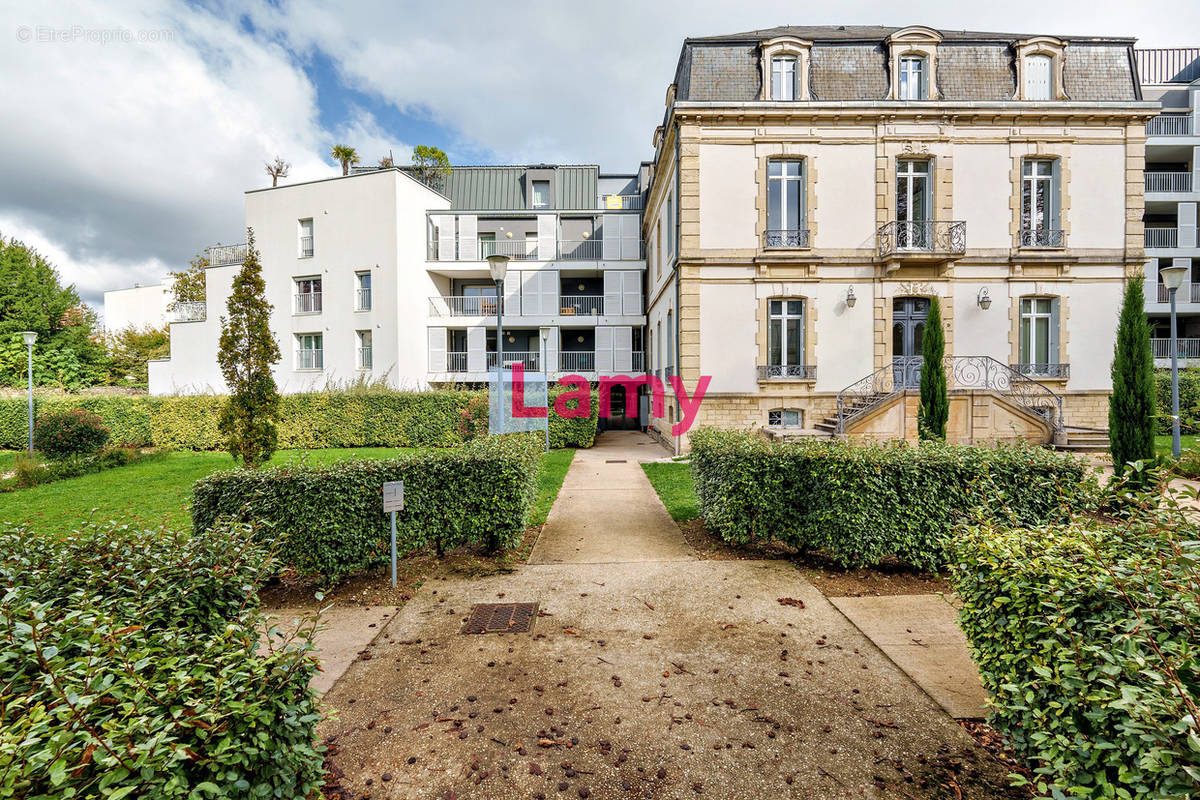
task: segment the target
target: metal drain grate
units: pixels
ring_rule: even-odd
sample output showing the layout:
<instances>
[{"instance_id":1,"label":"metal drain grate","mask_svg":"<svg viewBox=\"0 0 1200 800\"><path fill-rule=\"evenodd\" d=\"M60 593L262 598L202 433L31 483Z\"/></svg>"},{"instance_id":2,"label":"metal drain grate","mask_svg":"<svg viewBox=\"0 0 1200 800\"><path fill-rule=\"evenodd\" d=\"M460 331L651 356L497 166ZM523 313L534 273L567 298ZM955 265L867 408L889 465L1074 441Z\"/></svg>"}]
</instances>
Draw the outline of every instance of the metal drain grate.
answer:
<instances>
[{"instance_id":1,"label":"metal drain grate","mask_svg":"<svg viewBox=\"0 0 1200 800\"><path fill-rule=\"evenodd\" d=\"M473 605L471 612L461 631L462 634L508 633L528 633L538 612L538 603L494 603Z\"/></svg>"},{"instance_id":2,"label":"metal drain grate","mask_svg":"<svg viewBox=\"0 0 1200 800\"><path fill-rule=\"evenodd\" d=\"M609 459L604 462L610 464L627 463L626 459Z\"/></svg>"}]
</instances>

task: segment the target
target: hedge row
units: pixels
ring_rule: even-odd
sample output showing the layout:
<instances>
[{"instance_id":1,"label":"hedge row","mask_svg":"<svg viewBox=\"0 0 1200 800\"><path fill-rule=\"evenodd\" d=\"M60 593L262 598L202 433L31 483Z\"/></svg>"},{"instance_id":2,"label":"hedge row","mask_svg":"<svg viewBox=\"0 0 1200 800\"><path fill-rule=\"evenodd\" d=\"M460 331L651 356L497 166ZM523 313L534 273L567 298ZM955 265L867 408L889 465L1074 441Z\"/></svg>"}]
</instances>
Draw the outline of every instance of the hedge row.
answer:
<instances>
[{"instance_id":1,"label":"hedge row","mask_svg":"<svg viewBox=\"0 0 1200 800\"><path fill-rule=\"evenodd\" d=\"M973 509L983 508L991 515L1009 515L1022 523L1037 523L1058 517L1064 504L1077 507L1089 498L1083 462L1040 448L1014 445L990 448L924 443L918 448L902 443L877 444L808 440L775 443L753 433L702 428L692 435L692 469L696 492L707 528L728 541L743 544L754 539L775 539L798 548L822 550L837 563L848 566L872 565L891 555L917 568L936 569L946 562L951 528Z\"/></svg>"},{"instance_id":2,"label":"hedge row","mask_svg":"<svg viewBox=\"0 0 1200 800\"><path fill-rule=\"evenodd\" d=\"M420 452L388 460L350 460L322 466L290 466L261 470L231 470L212 474L194 484L192 513L195 530L201 531L226 518L252 523L277 551L282 562L307 576L331 583L359 569L384 562L388 554L389 519L382 509L382 483L404 480L405 509L398 513L398 546L403 553L433 545L440 552L469 542L504 548L518 544L527 525L536 489L543 443L534 433L479 438L458 449Z\"/></svg>"},{"instance_id":3,"label":"hedge row","mask_svg":"<svg viewBox=\"0 0 1200 800\"><path fill-rule=\"evenodd\" d=\"M112 524L105 528L87 527L70 537L43 536L23 527L0 532L0 619L6 644L0 648L0 684L5 688L0 708L0 796L42 799L72 797L120 798L311 797L322 783L322 757L313 740L320 709L308 684L316 671L310 632L262 649L263 620L255 588L274 570L268 553L245 527L221 528L190 535L161 531L134 531Z\"/></svg>"},{"instance_id":4,"label":"hedge row","mask_svg":"<svg viewBox=\"0 0 1200 800\"><path fill-rule=\"evenodd\" d=\"M480 406L478 398L483 398L482 411L486 431L486 392L451 390L411 392L374 390L320 392L282 395L279 446L284 449L340 447L440 447L460 445L474 427L464 421ZM212 395L148 396L131 395L113 396L35 395L35 414L83 408L98 415L110 430L112 444L198 450L222 450L225 446L216 424L225 396ZM27 437L27 406L24 397L0 397L0 450L25 448ZM593 401L591 418L564 419L551 415L551 438L553 447L590 447L596 432L596 405Z\"/></svg>"},{"instance_id":5,"label":"hedge row","mask_svg":"<svg viewBox=\"0 0 1200 800\"><path fill-rule=\"evenodd\" d=\"M1003 733L1015 750L1037 766L1039 796L1066 797L1194 798L1200 796L1200 582L1198 574L1200 532L1191 524L1160 530L1154 522L1140 530L1054 526L1024 530L987 524L966 529L954 545L953 583L963 605L959 616L991 701L990 723Z\"/></svg>"},{"instance_id":6,"label":"hedge row","mask_svg":"<svg viewBox=\"0 0 1200 800\"><path fill-rule=\"evenodd\" d=\"M1182 433L1187 434L1200 433L1200 369L1195 368L1179 369L1180 416ZM1172 399L1170 375L1170 369L1155 369L1156 395L1158 409L1157 424L1159 433L1165 435L1171 433L1171 409Z\"/></svg>"}]
</instances>

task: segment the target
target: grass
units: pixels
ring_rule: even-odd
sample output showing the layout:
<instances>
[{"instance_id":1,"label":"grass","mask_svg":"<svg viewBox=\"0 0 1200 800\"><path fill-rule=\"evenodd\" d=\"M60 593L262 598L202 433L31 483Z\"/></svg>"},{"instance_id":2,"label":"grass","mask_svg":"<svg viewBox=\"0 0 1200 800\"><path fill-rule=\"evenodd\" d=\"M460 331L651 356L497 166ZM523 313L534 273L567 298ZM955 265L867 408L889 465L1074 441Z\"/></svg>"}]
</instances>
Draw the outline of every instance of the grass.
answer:
<instances>
[{"instance_id":1,"label":"grass","mask_svg":"<svg viewBox=\"0 0 1200 800\"><path fill-rule=\"evenodd\" d=\"M1172 456L1172 439L1171 435L1157 435L1155 438L1155 448L1157 455L1168 456ZM1181 435L1181 451L1187 451L1196 447L1200 439L1200 435L1192 434Z\"/></svg>"},{"instance_id":2,"label":"grass","mask_svg":"<svg viewBox=\"0 0 1200 800\"><path fill-rule=\"evenodd\" d=\"M685 523L700 517L698 500L695 493L689 463L676 463L651 462L642 464L642 468L673 519L678 523Z\"/></svg>"},{"instance_id":3,"label":"grass","mask_svg":"<svg viewBox=\"0 0 1200 800\"><path fill-rule=\"evenodd\" d=\"M0 451L0 476L3 476L12 470L17 459L21 452L19 451Z\"/></svg>"},{"instance_id":4,"label":"grass","mask_svg":"<svg viewBox=\"0 0 1200 800\"><path fill-rule=\"evenodd\" d=\"M531 525L538 526L544 524L560 489L575 452L572 448L550 451L542 456L542 467L538 485L538 493L531 514Z\"/></svg>"}]
</instances>

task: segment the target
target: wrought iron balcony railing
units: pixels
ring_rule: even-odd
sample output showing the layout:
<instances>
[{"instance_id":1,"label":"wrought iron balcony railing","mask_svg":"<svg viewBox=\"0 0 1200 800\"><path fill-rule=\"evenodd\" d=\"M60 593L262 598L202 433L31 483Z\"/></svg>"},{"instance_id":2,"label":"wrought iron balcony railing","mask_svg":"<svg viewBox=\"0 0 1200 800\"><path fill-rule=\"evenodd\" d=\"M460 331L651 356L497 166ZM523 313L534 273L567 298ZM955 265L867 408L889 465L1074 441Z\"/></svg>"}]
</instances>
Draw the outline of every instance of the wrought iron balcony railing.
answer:
<instances>
[{"instance_id":1,"label":"wrought iron balcony railing","mask_svg":"<svg viewBox=\"0 0 1200 800\"><path fill-rule=\"evenodd\" d=\"M759 365L757 368L759 380L814 380L816 376L816 365Z\"/></svg>"},{"instance_id":2,"label":"wrought iron balcony railing","mask_svg":"<svg viewBox=\"0 0 1200 800\"><path fill-rule=\"evenodd\" d=\"M246 254L246 244L236 244L234 245L219 245L208 248L208 260L210 266L220 266L240 264L244 262Z\"/></svg>"},{"instance_id":3,"label":"wrought iron balcony railing","mask_svg":"<svg viewBox=\"0 0 1200 800\"><path fill-rule=\"evenodd\" d=\"M170 318L172 322L181 322L206 321L206 302L201 301L199 302L179 302L174 304L170 311Z\"/></svg>"},{"instance_id":4,"label":"wrought iron balcony railing","mask_svg":"<svg viewBox=\"0 0 1200 800\"><path fill-rule=\"evenodd\" d=\"M1064 231L1060 229L1038 228L1022 228L1020 234L1021 248L1061 248L1065 246Z\"/></svg>"},{"instance_id":5,"label":"wrought iron balcony railing","mask_svg":"<svg viewBox=\"0 0 1200 800\"><path fill-rule=\"evenodd\" d=\"M784 249L789 248L802 249L810 247L810 234L808 229L769 229L764 232L764 247L768 249Z\"/></svg>"},{"instance_id":6,"label":"wrought iron balcony railing","mask_svg":"<svg viewBox=\"0 0 1200 800\"><path fill-rule=\"evenodd\" d=\"M905 221L899 220L886 223L877 230L878 254L882 256L910 253L921 254L960 254L965 252L965 221Z\"/></svg>"},{"instance_id":7,"label":"wrought iron balcony railing","mask_svg":"<svg viewBox=\"0 0 1200 800\"><path fill-rule=\"evenodd\" d=\"M1070 365L1063 363L1018 363L1010 364L1010 368L1021 375L1037 379L1070 379Z\"/></svg>"}]
</instances>

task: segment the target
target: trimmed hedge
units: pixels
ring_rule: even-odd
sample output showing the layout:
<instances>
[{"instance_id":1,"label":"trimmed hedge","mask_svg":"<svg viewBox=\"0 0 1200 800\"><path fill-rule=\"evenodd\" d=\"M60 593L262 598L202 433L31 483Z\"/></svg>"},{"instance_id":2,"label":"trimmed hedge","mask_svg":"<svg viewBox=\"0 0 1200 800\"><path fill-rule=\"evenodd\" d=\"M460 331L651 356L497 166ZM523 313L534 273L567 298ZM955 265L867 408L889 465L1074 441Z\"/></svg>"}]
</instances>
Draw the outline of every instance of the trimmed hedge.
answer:
<instances>
[{"instance_id":1,"label":"trimmed hedge","mask_svg":"<svg viewBox=\"0 0 1200 800\"><path fill-rule=\"evenodd\" d=\"M464 442L462 418L473 397L486 397L486 392L458 390L403 392L380 390L356 390L281 395L280 449L312 449L330 447L451 447ZM225 395L147 396L143 395L35 396L35 414L81 409L96 413L110 430L113 445L152 446L166 449L221 450L226 446L217 426ZM24 449L27 435L27 401L22 397L0 397L0 449ZM551 414L551 441L553 447L591 447L596 434L597 404L593 398L591 418L565 420Z\"/></svg>"},{"instance_id":2,"label":"trimmed hedge","mask_svg":"<svg viewBox=\"0 0 1200 800\"><path fill-rule=\"evenodd\" d=\"M1184 434L1200 433L1200 368L1180 368L1179 373L1179 382L1181 429ZM1158 409L1157 428L1159 434L1168 436L1171 432L1171 394L1170 369L1155 369L1156 396Z\"/></svg>"},{"instance_id":3,"label":"trimmed hedge","mask_svg":"<svg viewBox=\"0 0 1200 800\"><path fill-rule=\"evenodd\" d=\"M951 528L974 509L982 508L992 515L1009 515L1020 522L1038 523L1059 517L1063 505L1078 507L1089 499L1084 462L1040 448L1014 445L991 448L958 446L927 442L916 448L903 443L871 444L810 440L774 442L754 433L702 428L691 436L692 468L696 492L707 528L729 542L744 544L755 539L774 539L798 548L822 550L837 563L847 566L875 565L889 555L921 569L936 569L946 563Z\"/></svg>"},{"instance_id":4,"label":"trimmed hedge","mask_svg":"<svg viewBox=\"0 0 1200 800\"><path fill-rule=\"evenodd\" d=\"M309 630L264 649L256 587L273 572L272 560L247 527L226 527L191 535L163 531L134 531L110 523L106 528L87 526L68 538L45 536L23 527L0 532L0 620L6 645L0 649L0 684L5 687L0 712L0 796L44 799L68 797L242 798L311 796L322 784L322 753L313 742L320 709L308 683L316 672Z\"/></svg>"},{"instance_id":5,"label":"trimmed hedge","mask_svg":"<svg viewBox=\"0 0 1200 800\"><path fill-rule=\"evenodd\" d=\"M991 701L989 720L1018 752L1035 765L1039 796L1105 798L1194 798L1200 795L1200 719L1194 716L1200 700L1200 545L1200 530L1177 522L1175 532L1152 525L1122 529L1055 526L1023 530L988 524L967 528L954 544L953 584L964 605L959 616Z\"/></svg>"},{"instance_id":6,"label":"trimmed hedge","mask_svg":"<svg viewBox=\"0 0 1200 800\"><path fill-rule=\"evenodd\" d=\"M226 518L252 522L276 549L282 562L304 575L332 583L353 572L385 561L389 548L389 517L382 511L382 483L397 480L405 481L405 509L397 514L398 548L405 552L432 546L440 552L469 542L507 548L521 542L537 487L543 439L530 433L480 438L458 449L416 453L389 460L350 460L322 466L289 466L263 470L231 470L212 474L196 482L193 491L193 525L200 532Z\"/></svg>"}]
</instances>

